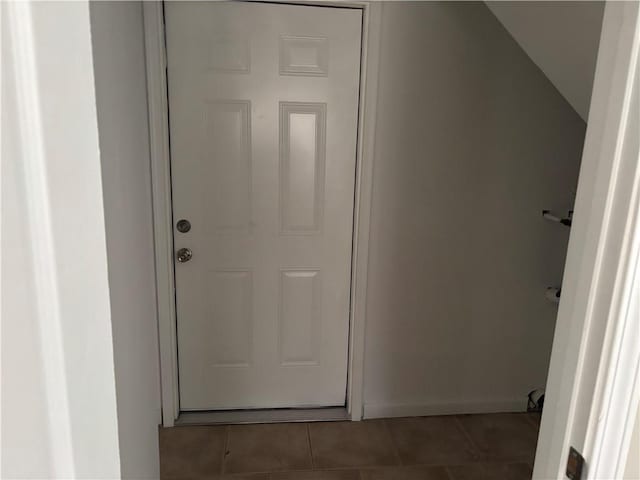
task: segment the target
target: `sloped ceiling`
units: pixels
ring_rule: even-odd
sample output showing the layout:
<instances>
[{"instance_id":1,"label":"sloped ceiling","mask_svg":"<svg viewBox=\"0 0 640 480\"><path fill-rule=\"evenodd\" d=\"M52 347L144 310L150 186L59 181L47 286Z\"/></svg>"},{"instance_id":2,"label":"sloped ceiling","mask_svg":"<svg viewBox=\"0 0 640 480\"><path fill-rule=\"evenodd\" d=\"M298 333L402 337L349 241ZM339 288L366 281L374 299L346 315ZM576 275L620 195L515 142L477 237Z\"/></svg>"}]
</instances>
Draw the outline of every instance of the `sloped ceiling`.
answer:
<instances>
[{"instance_id":1,"label":"sloped ceiling","mask_svg":"<svg viewBox=\"0 0 640 480\"><path fill-rule=\"evenodd\" d=\"M517 42L583 119L587 121L604 9L604 2L598 1L485 1L488 7Z\"/></svg>"}]
</instances>

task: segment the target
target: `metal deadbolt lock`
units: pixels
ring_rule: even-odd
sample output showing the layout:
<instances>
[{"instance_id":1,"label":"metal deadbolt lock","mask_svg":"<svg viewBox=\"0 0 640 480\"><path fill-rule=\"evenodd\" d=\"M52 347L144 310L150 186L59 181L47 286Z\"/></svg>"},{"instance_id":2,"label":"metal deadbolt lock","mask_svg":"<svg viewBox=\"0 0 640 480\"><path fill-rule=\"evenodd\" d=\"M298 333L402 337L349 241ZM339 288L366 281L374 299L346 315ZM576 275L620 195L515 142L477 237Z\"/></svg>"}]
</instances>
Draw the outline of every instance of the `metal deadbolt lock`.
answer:
<instances>
[{"instance_id":1,"label":"metal deadbolt lock","mask_svg":"<svg viewBox=\"0 0 640 480\"><path fill-rule=\"evenodd\" d=\"M177 251L176 258L179 263L183 263L187 262L191 260L193 255L191 250L188 248L182 248Z\"/></svg>"},{"instance_id":2,"label":"metal deadbolt lock","mask_svg":"<svg viewBox=\"0 0 640 480\"><path fill-rule=\"evenodd\" d=\"M185 219L181 219L177 222L176 226L177 230L181 233L186 233L190 231L191 227L191 225L189 221Z\"/></svg>"}]
</instances>

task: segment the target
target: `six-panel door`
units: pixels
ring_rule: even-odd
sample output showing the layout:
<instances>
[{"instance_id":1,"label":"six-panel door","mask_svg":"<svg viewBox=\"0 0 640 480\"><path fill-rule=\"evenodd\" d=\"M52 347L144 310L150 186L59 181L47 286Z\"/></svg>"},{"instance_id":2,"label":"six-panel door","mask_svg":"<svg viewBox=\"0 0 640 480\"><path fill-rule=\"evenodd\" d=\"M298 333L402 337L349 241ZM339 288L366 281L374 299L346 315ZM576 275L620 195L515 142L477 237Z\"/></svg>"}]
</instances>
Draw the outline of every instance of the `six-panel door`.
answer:
<instances>
[{"instance_id":1,"label":"six-panel door","mask_svg":"<svg viewBox=\"0 0 640 480\"><path fill-rule=\"evenodd\" d=\"M295 407L344 405L347 379L350 283L361 36L361 11L356 9L232 2L169 2L165 4L174 223L187 218L192 228L184 234L174 228L175 249L190 248L192 259L175 265L180 403L182 410Z\"/></svg>"}]
</instances>

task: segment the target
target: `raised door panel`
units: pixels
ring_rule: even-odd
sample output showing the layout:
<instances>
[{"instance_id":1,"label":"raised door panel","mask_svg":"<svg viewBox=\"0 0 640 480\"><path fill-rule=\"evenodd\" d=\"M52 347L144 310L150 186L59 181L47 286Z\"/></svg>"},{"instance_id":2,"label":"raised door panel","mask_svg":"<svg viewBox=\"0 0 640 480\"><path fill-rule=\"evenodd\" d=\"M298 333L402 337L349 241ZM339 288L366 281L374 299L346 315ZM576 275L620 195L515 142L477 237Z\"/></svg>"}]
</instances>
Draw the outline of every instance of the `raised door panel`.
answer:
<instances>
[{"instance_id":1,"label":"raised door panel","mask_svg":"<svg viewBox=\"0 0 640 480\"><path fill-rule=\"evenodd\" d=\"M302 270L294 270L290 269L281 271L280 286L279 327L279 341L280 363L284 366L307 366L319 364L319 359L321 316L321 282L320 271L316 269Z\"/></svg>"},{"instance_id":2,"label":"raised door panel","mask_svg":"<svg viewBox=\"0 0 640 480\"><path fill-rule=\"evenodd\" d=\"M326 104L282 102L280 106L280 210L281 232L290 234L301 233L321 233L324 202L325 154L325 136Z\"/></svg>"}]
</instances>

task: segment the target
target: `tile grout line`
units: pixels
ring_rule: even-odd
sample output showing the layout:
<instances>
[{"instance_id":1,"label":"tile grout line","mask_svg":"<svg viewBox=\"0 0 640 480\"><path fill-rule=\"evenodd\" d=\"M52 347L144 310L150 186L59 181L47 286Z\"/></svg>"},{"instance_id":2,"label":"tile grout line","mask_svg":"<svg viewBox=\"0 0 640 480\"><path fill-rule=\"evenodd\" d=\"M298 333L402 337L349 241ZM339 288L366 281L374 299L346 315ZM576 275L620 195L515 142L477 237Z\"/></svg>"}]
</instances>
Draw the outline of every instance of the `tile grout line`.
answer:
<instances>
[{"instance_id":1,"label":"tile grout line","mask_svg":"<svg viewBox=\"0 0 640 480\"><path fill-rule=\"evenodd\" d=\"M389 435L391 442L393 450L393 452L400 466L404 466L404 463L399 453L399 450L394 437L391 431L391 427L389 425L387 421L389 419L382 419L384 425L388 435Z\"/></svg>"},{"instance_id":2,"label":"tile grout line","mask_svg":"<svg viewBox=\"0 0 640 480\"><path fill-rule=\"evenodd\" d=\"M310 425L307 421L306 426L307 434L308 446L311 464L311 469L314 470L316 469L314 460L310 431Z\"/></svg>"},{"instance_id":3,"label":"tile grout line","mask_svg":"<svg viewBox=\"0 0 640 480\"><path fill-rule=\"evenodd\" d=\"M482 454L481 450L467 431L464 426L458 415L453 415L455 424L470 444L474 451L474 454L477 454L477 458L473 459L472 463L476 463L482 461Z\"/></svg>"},{"instance_id":4,"label":"tile grout line","mask_svg":"<svg viewBox=\"0 0 640 480\"><path fill-rule=\"evenodd\" d=\"M540 425L533 417L528 411L525 418L527 423L533 427L535 432L536 432L536 435L539 435Z\"/></svg>"},{"instance_id":5,"label":"tile grout line","mask_svg":"<svg viewBox=\"0 0 640 480\"><path fill-rule=\"evenodd\" d=\"M448 465L443 467L445 473L449 480L455 480L455 478Z\"/></svg>"},{"instance_id":6,"label":"tile grout line","mask_svg":"<svg viewBox=\"0 0 640 480\"><path fill-rule=\"evenodd\" d=\"M228 442L229 432L229 425L225 425L224 428L225 433L224 438L222 455L221 470L221 475L225 475L225 469L227 453Z\"/></svg>"}]
</instances>

